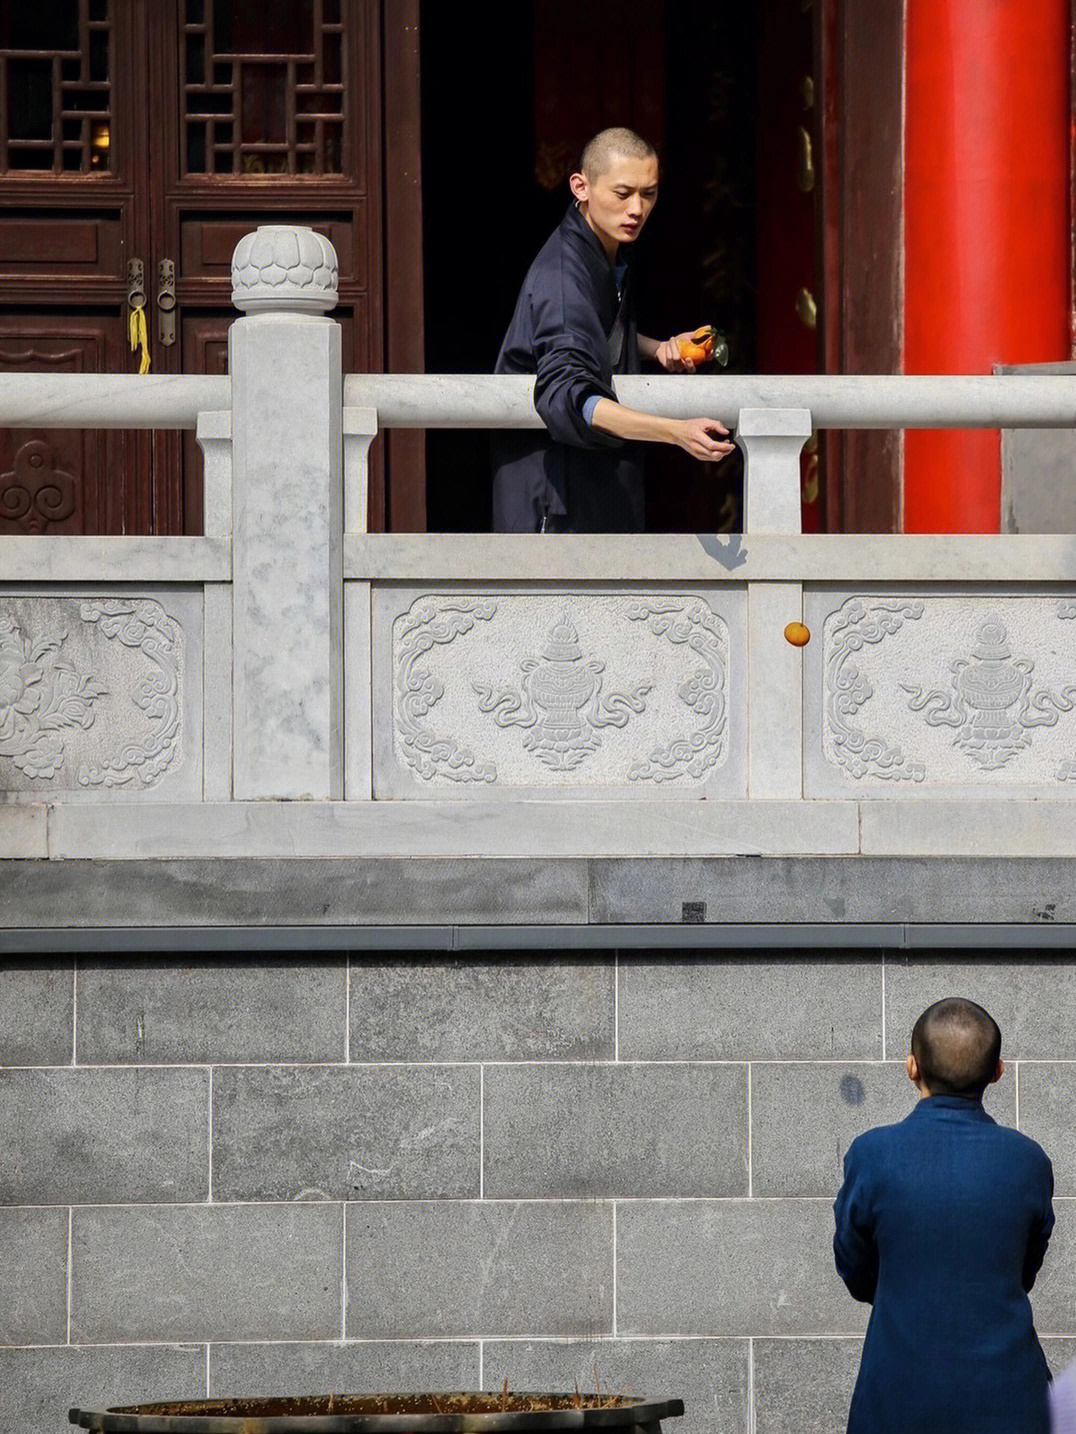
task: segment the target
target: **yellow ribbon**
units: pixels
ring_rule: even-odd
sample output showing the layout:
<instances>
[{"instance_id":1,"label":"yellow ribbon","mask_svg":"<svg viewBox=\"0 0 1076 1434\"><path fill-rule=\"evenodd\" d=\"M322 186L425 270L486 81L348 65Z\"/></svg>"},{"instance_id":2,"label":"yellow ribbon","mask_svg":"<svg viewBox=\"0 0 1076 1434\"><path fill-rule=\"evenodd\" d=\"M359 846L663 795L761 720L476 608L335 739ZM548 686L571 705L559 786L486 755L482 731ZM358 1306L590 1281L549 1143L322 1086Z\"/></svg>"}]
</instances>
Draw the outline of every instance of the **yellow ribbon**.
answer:
<instances>
[{"instance_id":1,"label":"yellow ribbon","mask_svg":"<svg viewBox=\"0 0 1076 1434\"><path fill-rule=\"evenodd\" d=\"M148 333L144 305L130 308L129 315L129 338L130 348L133 352L141 348L141 355L139 363L139 373L144 374L150 370L150 355L148 345Z\"/></svg>"}]
</instances>

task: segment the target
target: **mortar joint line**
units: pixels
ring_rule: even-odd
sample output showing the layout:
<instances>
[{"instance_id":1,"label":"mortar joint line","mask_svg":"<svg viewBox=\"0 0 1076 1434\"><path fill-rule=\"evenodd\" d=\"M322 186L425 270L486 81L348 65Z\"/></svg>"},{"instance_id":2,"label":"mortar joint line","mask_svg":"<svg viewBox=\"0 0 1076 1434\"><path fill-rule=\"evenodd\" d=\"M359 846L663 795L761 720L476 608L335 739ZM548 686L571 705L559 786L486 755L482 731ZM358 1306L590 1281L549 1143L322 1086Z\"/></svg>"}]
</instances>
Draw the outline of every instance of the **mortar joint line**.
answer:
<instances>
[{"instance_id":1,"label":"mortar joint line","mask_svg":"<svg viewBox=\"0 0 1076 1434\"><path fill-rule=\"evenodd\" d=\"M350 953L347 953L345 961L345 1019L344 1064L350 1064L350 988L351 962Z\"/></svg>"},{"instance_id":2,"label":"mortar joint line","mask_svg":"<svg viewBox=\"0 0 1076 1434\"><path fill-rule=\"evenodd\" d=\"M211 1396L210 1357L210 1343L207 1341L205 1348L205 1396L208 1400Z\"/></svg>"},{"instance_id":3,"label":"mortar joint line","mask_svg":"<svg viewBox=\"0 0 1076 1434\"><path fill-rule=\"evenodd\" d=\"M66 1326L66 1344L71 1345L73 1264L73 1220L74 1206L68 1206L67 1254Z\"/></svg>"},{"instance_id":4,"label":"mortar joint line","mask_svg":"<svg viewBox=\"0 0 1076 1434\"><path fill-rule=\"evenodd\" d=\"M478 1339L478 1388L480 1391L484 1389L484 1340Z\"/></svg>"},{"instance_id":5,"label":"mortar joint line","mask_svg":"<svg viewBox=\"0 0 1076 1434\"><path fill-rule=\"evenodd\" d=\"M753 1151L752 1128L752 1062L747 1062L746 1067L746 1128L747 1144L746 1148L747 1162L747 1199L753 1199Z\"/></svg>"},{"instance_id":6,"label":"mortar joint line","mask_svg":"<svg viewBox=\"0 0 1076 1434\"><path fill-rule=\"evenodd\" d=\"M881 959L881 1023L882 1057L883 1063L886 1059L886 966L884 950Z\"/></svg>"},{"instance_id":7,"label":"mortar joint line","mask_svg":"<svg viewBox=\"0 0 1076 1434\"><path fill-rule=\"evenodd\" d=\"M1020 1130L1020 1063L1017 1059L1013 1064L1014 1094L1014 1116L1016 1129Z\"/></svg>"},{"instance_id":8,"label":"mortar joint line","mask_svg":"<svg viewBox=\"0 0 1076 1434\"><path fill-rule=\"evenodd\" d=\"M617 1203L614 1199L612 1203L612 1337L616 1338L618 1334L618 1317L617 1304L618 1300L617 1277Z\"/></svg>"},{"instance_id":9,"label":"mortar joint line","mask_svg":"<svg viewBox=\"0 0 1076 1434\"><path fill-rule=\"evenodd\" d=\"M755 1434L756 1428L755 1383L755 1369L753 1339L749 1336L747 1354L747 1428L748 1434Z\"/></svg>"},{"instance_id":10,"label":"mortar joint line","mask_svg":"<svg viewBox=\"0 0 1076 1434\"><path fill-rule=\"evenodd\" d=\"M478 1197L481 1202L485 1199L484 1192L484 1078L485 1064L479 1065L480 1080L479 1103L479 1188Z\"/></svg>"},{"instance_id":11,"label":"mortar joint line","mask_svg":"<svg viewBox=\"0 0 1076 1434\"><path fill-rule=\"evenodd\" d=\"M77 1062L77 1019L78 997L78 957L74 956L72 960L72 1042L71 1065L75 1066Z\"/></svg>"},{"instance_id":12,"label":"mortar joint line","mask_svg":"<svg viewBox=\"0 0 1076 1434\"><path fill-rule=\"evenodd\" d=\"M207 1191L206 1204L213 1204L213 1141L214 1137L213 1122L213 1086L214 1072L211 1064L208 1068L207 1152Z\"/></svg>"},{"instance_id":13,"label":"mortar joint line","mask_svg":"<svg viewBox=\"0 0 1076 1434\"><path fill-rule=\"evenodd\" d=\"M619 949L614 949L614 967L613 971L614 981L614 1007L613 1011L614 1021L614 1062L619 1062Z\"/></svg>"},{"instance_id":14,"label":"mortar joint line","mask_svg":"<svg viewBox=\"0 0 1076 1434\"><path fill-rule=\"evenodd\" d=\"M347 1236L346 1232L348 1203L346 1199L342 1203L342 1231L341 1254L341 1318L340 1337L341 1341L346 1341L346 1321L348 1300L347 1289Z\"/></svg>"}]
</instances>

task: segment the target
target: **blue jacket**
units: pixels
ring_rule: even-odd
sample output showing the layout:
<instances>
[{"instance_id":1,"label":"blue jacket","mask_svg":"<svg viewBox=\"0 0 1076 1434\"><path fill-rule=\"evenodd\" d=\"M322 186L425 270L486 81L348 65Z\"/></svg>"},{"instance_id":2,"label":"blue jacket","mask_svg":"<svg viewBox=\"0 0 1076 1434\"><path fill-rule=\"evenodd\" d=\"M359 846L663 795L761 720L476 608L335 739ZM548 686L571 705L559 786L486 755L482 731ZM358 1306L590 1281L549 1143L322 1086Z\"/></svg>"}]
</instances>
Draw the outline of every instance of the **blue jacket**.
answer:
<instances>
[{"instance_id":1,"label":"blue jacket","mask_svg":"<svg viewBox=\"0 0 1076 1434\"><path fill-rule=\"evenodd\" d=\"M1028 1294L1042 1262L1053 1225L1051 1163L1041 1148L1027 1136L995 1123L978 1102L950 1095L923 1098L903 1122L865 1132L851 1144L844 1161L844 1182L836 1202L834 1247L837 1269L854 1298L873 1305L848 1421L849 1434L1049 1434L1047 1366L1034 1329Z\"/></svg>"}]
</instances>

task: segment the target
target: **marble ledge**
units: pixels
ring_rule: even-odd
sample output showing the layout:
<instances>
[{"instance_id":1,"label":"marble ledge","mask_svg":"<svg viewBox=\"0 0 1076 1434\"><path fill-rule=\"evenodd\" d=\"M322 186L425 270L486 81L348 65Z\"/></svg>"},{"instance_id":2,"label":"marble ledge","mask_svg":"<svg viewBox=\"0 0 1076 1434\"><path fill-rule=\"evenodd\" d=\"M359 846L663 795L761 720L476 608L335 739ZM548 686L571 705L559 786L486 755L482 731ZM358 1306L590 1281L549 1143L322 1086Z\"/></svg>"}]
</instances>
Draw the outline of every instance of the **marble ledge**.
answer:
<instances>
[{"instance_id":1,"label":"marble ledge","mask_svg":"<svg viewBox=\"0 0 1076 1434\"><path fill-rule=\"evenodd\" d=\"M43 804L28 804L0 803L0 859L45 859L49 856L47 839L48 821L48 807Z\"/></svg>"},{"instance_id":2,"label":"marble ledge","mask_svg":"<svg viewBox=\"0 0 1076 1434\"><path fill-rule=\"evenodd\" d=\"M754 581L919 584L1001 583L1035 587L1076 581L1076 537L1069 535L759 535L721 534L633 535L347 534L344 540L345 579L418 583L531 582L587 584L742 582Z\"/></svg>"},{"instance_id":3,"label":"marble ledge","mask_svg":"<svg viewBox=\"0 0 1076 1434\"><path fill-rule=\"evenodd\" d=\"M368 802L364 803L256 802L76 806L57 803L49 807L48 855L51 859L312 858L539 858L787 856L849 855L858 852L859 804L845 801L692 801L688 800L608 801L577 799L569 801Z\"/></svg>"},{"instance_id":4,"label":"marble ledge","mask_svg":"<svg viewBox=\"0 0 1076 1434\"><path fill-rule=\"evenodd\" d=\"M1019 857L1076 857L1076 787L1071 798L1057 797L1039 800L968 798L943 800L926 797L903 801L876 800L862 803L861 853L872 856Z\"/></svg>"},{"instance_id":5,"label":"marble ledge","mask_svg":"<svg viewBox=\"0 0 1076 1434\"><path fill-rule=\"evenodd\" d=\"M0 802L0 860L242 858L531 858L638 859L727 857L1076 858L1076 804L1063 800L918 799L903 801L857 800L603 801L341 802L97 803Z\"/></svg>"},{"instance_id":6,"label":"marble ledge","mask_svg":"<svg viewBox=\"0 0 1076 1434\"><path fill-rule=\"evenodd\" d=\"M124 582L191 583L229 582L231 578L231 543L228 538L93 536L17 536L0 536L0 583L21 585L51 582L100 584Z\"/></svg>"}]
</instances>

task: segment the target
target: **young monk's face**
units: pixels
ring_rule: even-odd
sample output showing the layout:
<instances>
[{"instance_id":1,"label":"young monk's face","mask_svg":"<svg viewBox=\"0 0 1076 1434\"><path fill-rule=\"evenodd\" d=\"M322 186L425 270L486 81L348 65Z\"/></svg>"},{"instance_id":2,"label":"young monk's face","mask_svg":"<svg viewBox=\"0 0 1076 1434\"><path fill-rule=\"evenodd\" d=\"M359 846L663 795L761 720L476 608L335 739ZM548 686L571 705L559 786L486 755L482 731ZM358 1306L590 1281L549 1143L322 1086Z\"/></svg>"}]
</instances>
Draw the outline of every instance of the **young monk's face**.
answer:
<instances>
[{"instance_id":1,"label":"young monk's face","mask_svg":"<svg viewBox=\"0 0 1076 1434\"><path fill-rule=\"evenodd\" d=\"M607 169L597 176L588 177L582 173L572 175L570 184L586 219L601 241L606 252L611 258L619 244L634 242L656 203L658 187L658 166L656 158L631 158L614 154Z\"/></svg>"}]
</instances>

